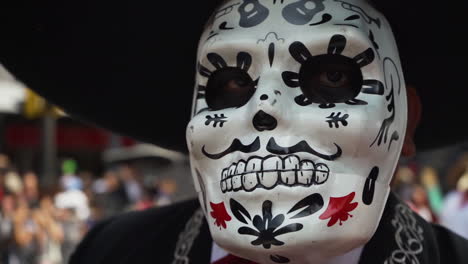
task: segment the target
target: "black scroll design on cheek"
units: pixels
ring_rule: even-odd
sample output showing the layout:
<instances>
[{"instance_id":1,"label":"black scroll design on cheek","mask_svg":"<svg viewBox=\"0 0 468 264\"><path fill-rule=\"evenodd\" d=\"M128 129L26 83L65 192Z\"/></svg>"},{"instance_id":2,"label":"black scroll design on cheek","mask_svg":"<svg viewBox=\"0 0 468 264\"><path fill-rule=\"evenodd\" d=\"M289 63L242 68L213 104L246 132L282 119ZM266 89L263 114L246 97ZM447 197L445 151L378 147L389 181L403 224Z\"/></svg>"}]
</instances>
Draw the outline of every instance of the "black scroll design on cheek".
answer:
<instances>
[{"instance_id":1,"label":"black scroll design on cheek","mask_svg":"<svg viewBox=\"0 0 468 264\"><path fill-rule=\"evenodd\" d=\"M375 38L373 33L370 29L369 31L369 39L370 39L373 46L376 51L379 58L380 60L379 46L375 40Z\"/></svg>"},{"instance_id":2,"label":"black scroll design on cheek","mask_svg":"<svg viewBox=\"0 0 468 264\"><path fill-rule=\"evenodd\" d=\"M379 167L375 166L377 167L373 167L370 173L365 182L364 188L363 190L362 199L363 203L367 205L371 205L373 201L375 189L376 180L378 179L379 171Z\"/></svg>"},{"instance_id":3,"label":"black scroll design on cheek","mask_svg":"<svg viewBox=\"0 0 468 264\"><path fill-rule=\"evenodd\" d=\"M217 115L219 114L214 114L214 116L213 117L209 115L208 115L204 118L208 119L205 121L205 125L208 126L213 122L213 127L217 127L217 126L219 123L219 127L223 127L224 123L228 121L224 119L228 118L223 114Z\"/></svg>"},{"instance_id":4,"label":"black scroll design on cheek","mask_svg":"<svg viewBox=\"0 0 468 264\"><path fill-rule=\"evenodd\" d=\"M398 68L395 63L391 58L385 57L383 65L385 76L385 83L387 88L390 87L390 92L385 98L388 103L387 110L391 113L389 117L383 120L381 127L375 139L370 146L371 148L376 142L379 147L383 143L387 143L388 139L388 133L390 128L394 121L395 117L395 89L399 89L398 90L400 94L402 84ZM399 140L399 135L398 131L394 130L389 141L388 149L389 151L393 141Z\"/></svg>"},{"instance_id":5,"label":"black scroll design on cheek","mask_svg":"<svg viewBox=\"0 0 468 264\"><path fill-rule=\"evenodd\" d=\"M225 150L221 153L213 154L208 153L205 149L205 144L202 148L202 153L208 158L216 160L221 158L231 153L238 151L245 153L251 153L256 151L260 149L260 140L258 136L251 144L247 145L242 144L238 138L234 139L230 146Z\"/></svg>"},{"instance_id":6,"label":"black scroll design on cheek","mask_svg":"<svg viewBox=\"0 0 468 264\"><path fill-rule=\"evenodd\" d=\"M330 128L334 128L333 127L334 124L335 128L339 128L339 122L340 124L340 121L343 126L347 126L348 124L347 120L349 116L349 114L347 114L341 115L341 111L337 113L333 112L330 114L331 115L326 118L330 119L325 121L328 123Z\"/></svg>"},{"instance_id":7,"label":"black scroll design on cheek","mask_svg":"<svg viewBox=\"0 0 468 264\"><path fill-rule=\"evenodd\" d=\"M283 8L282 13L283 18L288 22L295 25L304 25L310 22L317 13L322 12L325 8L324 3L323 5L324 0L299 0L295 2L288 5Z\"/></svg>"},{"instance_id":8,"label":"black scroll design on cheek","mask_svg":"<svg viewBox=\"0 0 468 264\"><path fill-rule=\"evenodd\" d=\"M340 0L335 0L335 2L341 2L342 7L347 10L360 14L364 21L369 24L375 23L378 27L379 29L381 26L381 22L379 18L374 18L369 15L360 7L356 5Z\"/></svg>"},{"instance_id":9,"label":"black scroll design on cheek","mask_svg":"<svg viewBox=\"0 0 468 264\"><path fill-rule=\"evenodd\" d=\"M244 0L244 2L239 6L238 11L241 17L240 20L239 25L244 28L248 28L256 26L260 24L266 20L269 15L269 9L263 5L257 0Z\"/></svg>"}]
</instances>

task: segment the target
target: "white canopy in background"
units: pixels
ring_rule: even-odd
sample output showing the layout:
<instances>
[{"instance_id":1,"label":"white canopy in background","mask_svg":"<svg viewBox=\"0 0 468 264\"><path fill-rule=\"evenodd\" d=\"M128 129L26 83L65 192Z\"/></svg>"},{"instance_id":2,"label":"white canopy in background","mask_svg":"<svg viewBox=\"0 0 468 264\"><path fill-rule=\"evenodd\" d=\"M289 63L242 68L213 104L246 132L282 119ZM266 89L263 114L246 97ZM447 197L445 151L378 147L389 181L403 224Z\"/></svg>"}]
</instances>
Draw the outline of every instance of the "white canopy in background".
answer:
<instances>
[{"instance_id":1,"label":"white canopy in background","mask_svg":"<svg viewBox=\"0 0 468 264\"><path fill-rule=\"evenodd\" d=\"M174 151L163 148L150 144L141 143L129 147L125 147L111 148L102 153L103 161L108 163L115 162L124 161L133 159L144 158L157 157L166 159L174 163L182 162L188 160L187 156L179 152Z\"/></svg>"},{"instance_id":2,"label":"white canopy in background","mask_svg":"<svg viewBox=\"0 0 468 264\"><path fill-rule=\"evenodd\" d=\"M26 90L24 85L16 80L0 63L0 113L19 113L20 109L20 104L25 100Z\"/></svg>"}]
</instances>

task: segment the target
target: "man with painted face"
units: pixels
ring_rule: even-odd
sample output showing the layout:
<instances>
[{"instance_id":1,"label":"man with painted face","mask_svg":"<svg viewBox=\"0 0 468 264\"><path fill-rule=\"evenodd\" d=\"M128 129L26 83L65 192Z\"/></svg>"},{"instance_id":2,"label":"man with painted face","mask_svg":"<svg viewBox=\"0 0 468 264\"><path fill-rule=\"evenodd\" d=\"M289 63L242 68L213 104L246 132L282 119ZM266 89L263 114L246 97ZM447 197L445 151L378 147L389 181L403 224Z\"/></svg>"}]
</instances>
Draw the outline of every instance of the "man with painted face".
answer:
<instances>
[{"instance_id":1,"label":"man with painted face","mask_svg":"<svg viewBox=\"0 0 468 264\"><path fill-rule=\"evenodd\" d=\"M192 117L186 128L186 139L198 201L189 201L161 209L129 214L104 221L90 232L75 253L71 263L349 263L468 263L468 242L441 227L428 224L391 193L389 185L401 154L411 156L415 151L413 137L421 111L418 97L412 88L406 87L397 47L389 24L382 14L364 0L272 0L227 0L219 3L205 27L198 46ZM86 110L78 111L86 116Z\"/></svg>"}]
</instances>

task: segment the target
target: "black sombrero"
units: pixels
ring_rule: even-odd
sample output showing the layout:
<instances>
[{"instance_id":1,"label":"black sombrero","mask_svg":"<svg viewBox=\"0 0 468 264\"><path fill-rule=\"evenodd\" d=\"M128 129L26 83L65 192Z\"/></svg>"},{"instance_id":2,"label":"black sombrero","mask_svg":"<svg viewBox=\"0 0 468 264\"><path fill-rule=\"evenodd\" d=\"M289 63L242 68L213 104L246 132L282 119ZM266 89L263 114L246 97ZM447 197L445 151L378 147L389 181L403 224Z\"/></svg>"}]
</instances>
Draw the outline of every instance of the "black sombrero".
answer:
<instances>
[{"instance_id":1,"label":"black sombrero","mask_svg":"<svg viewBox=\"0 0 468 264\"><path fill-rule=\"evenodd\" d=\"M185 127L190 117L197 43L204 24L218 1L213 0L195 1L182 1L102 0L66 1L52 0L46 1L18 0L3 4L0 19L0 62L21 81L70 113L78 117L119 133L172 149L186 151L185 140ZM416 137L417 145L421 150L456 143L468 139L467 115L468 95L467 74L468 49L463 36L466 31L464 17L468 10L460 4L449 4L439 1L374 0L375 4L391 23L397 40L407 82L417 88L422 99L423 115Z\"/></svg>"}]
</instances>

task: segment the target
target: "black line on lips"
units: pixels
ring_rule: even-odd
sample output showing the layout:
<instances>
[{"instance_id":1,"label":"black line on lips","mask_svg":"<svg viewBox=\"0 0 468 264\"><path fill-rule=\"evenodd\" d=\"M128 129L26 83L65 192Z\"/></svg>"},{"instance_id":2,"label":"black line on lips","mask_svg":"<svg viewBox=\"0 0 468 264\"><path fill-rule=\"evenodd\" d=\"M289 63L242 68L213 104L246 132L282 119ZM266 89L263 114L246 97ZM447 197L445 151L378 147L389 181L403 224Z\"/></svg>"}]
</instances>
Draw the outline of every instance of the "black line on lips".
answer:
<instances>
[{"instance_id":1,"label":"black line on lips","mask_svg":"<svg viewBox=\"0 0 468 264\"><path fill-rule=\"evenodd\" d=\"M275 169L271 169L269 170L251 171L247 171L239 174L235 174L226 176L226 179L231 178L237 176L241 176L245 174L255 173L276 172L292 172L290 171L299 172L304 172L309 171L316 172L329 173L329 171L312 169L287 169L283 170Z\"/></svg>"},{"instance_id":2,"label":"black line on lips","mask_svg":"<svg viewBox=\"0 0 468 264\"><path fill-rule=\"evenodd\" d=\"M331 161L335 160L341 157L342 153L341 147L335 143L332 143L337 147L337 152L334 154L323 154L318 152L309 146L305 140L301 141L295 145L290 147L282 147L277 144L274 138L271 138L268 142L266 149L271 153L279 155L283 155L292 154L300 152L306 152L326 160Z\"/></svg>"},{"instance_id":3,"label":"black line on lips","mask_svg":"<svg viewBox=\"0 0 468 264\"><path fill-rule=\"evenodd\" d=\"M247 190L241 187L240 189L234 190L235 189L229 190L222 190L221 189L222 193L236 192L240 192L240 191L249 193L259 189L271 190L279 186L283 186L292 188L299 187L308 187L316 185L321 185L325 183L317 183L312 180L310 183L304 183L298 182L296 177L296 183L292 184L285 183L279 178L275 184L270 187L266 187L266 186L259 182L255 187L250 190ZM220 184L222 181L221 179Z\"/></svg>"},{"instance_id":4,"label":"black line on lips","mask_svg":"<svg viewBox=\"0 0 468 264\"><path fill-rule=\"evenodd\" d=\"M238 151L245 153L251 153L256 151L260 149L260 140L258 136L251 144L247 145L242 144L238 138L234 139L230 146L224 151L220 153L216 154L212 154L208 153L205 149L205 144L202 148L202 153L206 156L211 159L219 159L223 157L228 154Z\"/></svg>"}]
</instances>

